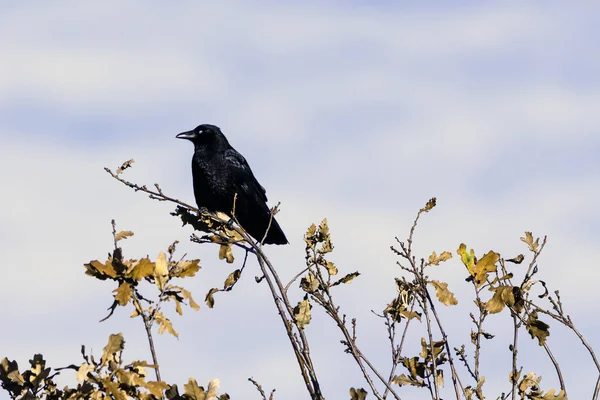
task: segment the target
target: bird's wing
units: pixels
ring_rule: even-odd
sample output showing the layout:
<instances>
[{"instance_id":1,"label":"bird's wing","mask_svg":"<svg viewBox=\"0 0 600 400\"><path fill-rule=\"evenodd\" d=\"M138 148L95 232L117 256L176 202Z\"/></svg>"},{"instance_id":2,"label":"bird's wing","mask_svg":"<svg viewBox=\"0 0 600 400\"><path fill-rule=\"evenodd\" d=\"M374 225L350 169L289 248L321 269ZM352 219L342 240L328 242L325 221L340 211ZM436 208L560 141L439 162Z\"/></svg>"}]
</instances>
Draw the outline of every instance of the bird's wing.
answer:
<instances>
[{"instance_id":1,"label":"bird's wing","mask_svg":"<svg viewBox=\"0 0 600 400\"><path fill-rule=\"evenodd\" d=\"M266 202L267 202L266 190L258 182L244 157L234 149L230 148L225 151L224 156L225 160L232 171L236 181L246 192L253 192L261 199Z\"/></svg>"}]
</instances>

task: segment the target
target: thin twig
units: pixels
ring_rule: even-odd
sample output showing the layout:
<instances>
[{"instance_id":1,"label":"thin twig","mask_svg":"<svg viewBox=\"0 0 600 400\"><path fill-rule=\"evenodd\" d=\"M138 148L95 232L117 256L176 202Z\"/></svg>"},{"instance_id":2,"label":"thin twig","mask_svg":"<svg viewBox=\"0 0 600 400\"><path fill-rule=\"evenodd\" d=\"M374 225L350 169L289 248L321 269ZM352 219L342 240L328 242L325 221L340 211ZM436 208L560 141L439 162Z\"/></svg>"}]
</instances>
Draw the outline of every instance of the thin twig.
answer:
<instances>
[{"instance_id":1,"label":"thin twig","mask_svg":"<svg viewBox=\"0 0 600 400\"><path fill-rule=\"evenodd\" d=\"M512 356L512 391L511 389L512 395L512 400L516 400L516 388L518 380L517 377L517 358L518 352L517 348L518 342L518 338L519 324L517 320L517 316L514 311L511 310L513 314L513 333Z\"/></svg>"},{"instance_id":2,"label":"thin twig","mask_svg":"<svg viewBox=\"0 0 600 400\"><path fill-rule=\"evenodd\" d=\"M161 381L160 373L159 369L159 365L156 353L151 329L152 327L152 321L145 313L139 301L136 291L134 289L132 297L135 307L142 318L148 341L154 365L155 365L155 373L157 381Z\"/></svg>"},{"instance_id":3,"label":"thin twig","mask_svg":"<svg viewBox=\"0 0 600 400\"><path fill-rule=\"evenodd\" d=\"M448 355L448 359L452 374L452 378L456 396L457 400L461 399L460 392L458 387L459 383L463 393L464 393L464 388L462 383L455 368L455 365L451 353L450 347L448 341L448 337L442 325L434 304L430 295L429 291L425 288L427 299L431 307L432 312L435 318L438 328L439 329L445 344L446 350Z\"/></svg>"}]
</instances>

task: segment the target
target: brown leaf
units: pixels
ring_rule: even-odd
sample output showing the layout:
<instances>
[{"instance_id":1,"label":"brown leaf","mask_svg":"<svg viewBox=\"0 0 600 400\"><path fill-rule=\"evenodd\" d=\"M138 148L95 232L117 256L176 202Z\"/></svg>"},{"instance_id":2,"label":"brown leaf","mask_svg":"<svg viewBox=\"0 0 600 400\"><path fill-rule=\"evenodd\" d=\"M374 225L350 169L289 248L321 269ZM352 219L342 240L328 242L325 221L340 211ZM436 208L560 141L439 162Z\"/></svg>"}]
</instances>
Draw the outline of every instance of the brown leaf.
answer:
<instances>
[{"instance_id":1,"label":"brown leaf","mask_svg":"<svg viewBox=\"0 0 600 400\"><path fill-rule=\"evenodd\" d=\"M438 281L437 280L433 280L429 282L432 286L434 286L436 291L436 295L439 301L447 306L455 305L459 303L454 296L454 294L447 289L448 285L447 283Z\"/></svg>"},{"instance_id":2,"label":"brown leaf","mask_svg":"<svg viewBox=\"0 0 600 400\"><path fill-rule=\"evenodd\" d=\"M135 234L131 231L121 231L116 234L115 239L117 241L119 241L123 239L127 239L129 237L134 235Z\"/></svg>"}]
</instances>

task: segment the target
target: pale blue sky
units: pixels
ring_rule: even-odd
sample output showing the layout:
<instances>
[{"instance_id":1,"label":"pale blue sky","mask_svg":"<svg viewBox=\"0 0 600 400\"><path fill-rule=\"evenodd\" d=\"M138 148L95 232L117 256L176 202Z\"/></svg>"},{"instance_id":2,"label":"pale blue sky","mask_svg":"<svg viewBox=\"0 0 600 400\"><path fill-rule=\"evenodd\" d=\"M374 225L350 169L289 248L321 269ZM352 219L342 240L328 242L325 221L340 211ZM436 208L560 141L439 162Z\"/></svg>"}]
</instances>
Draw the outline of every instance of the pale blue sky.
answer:
<instances>
[{"instance_id":1,"label":"pale blue sky","mask_svg":"<svg viewBox=\"0 0 600 400\"><path fill-rule=\"evenodd\" d=\"M551 238L540 263L540 278L563 291L566 305L591 343L599 347L597 314L597 261L600 190L600 57L597 47L599 7L591 2L467 2L457 6L442 1L398 6L395 2L192 2L105 2L0 4L0 162L1 174L0 241L5 274L0 282L0 301L4 304L1 319L0 355L18 359L23 366L34 352L43 352L55 367L78 361L80 343L100 351L110 333L124 331L131 358L148 358L141 327L122 309L108 322L97 324L110 302L110 286L84 277L82 263L101 257L110 249L109 219L137 234L126 242L125 253L133 258L156 253L178 238L184 251L203 260L201 273L189 286L199 301L210 287L221 284L230 269L215 260L213 249L187 244L189 232L168 215L171 207L151 201L111 181L101 168L136 158L128 177L144 184L158 182L172 195L192 202L189 144L174 139L174 135L202 123L219 124L235 148L245 155L272 202L283 202L278 218L292 245L268 250L284 276L293 276L303 263L302 233L309 224L328 216L336 247L333 258L344 272L360 270L364 276L339 292L347 313L359 317L361 344L383 370L388 371L387 338L370 309L381 310L394 295L393 277L400 275L388 248L395 236L405 237L416 211L433 195L440 203L418 230L416 247L425 257L432 251L455 250L462 241L481 253L493 248L508 257L523 251L519 238L526 229ZM158 339L165 380L183 382L191 375L201 383L217 377L234 399L255 396L246 379L251 375L286 399L306 399L291 352L265 288L255 284L251 270L234 292L217 298L217 309L172 318L182 337ZM358 370L338 345L340 335L318 312L308 332L328 398L345 398L349 386L363 385ZM594 370L571 336L557 328L548 342L564 365L571 398L588 398L593 390ZM458 260L451 261L435 277L449 282L462 307L447 312L446 323L456 338L468 343L468 316L470 291ZM490 398L507 388L508 342L501 338L489 345L485 366ZM537 348L522 353L525 369L544 374L544 388L558 387L550 366L538 364ZM408 398L418 398L419 392L408 391Z\"/></svg>"}]
</instances>

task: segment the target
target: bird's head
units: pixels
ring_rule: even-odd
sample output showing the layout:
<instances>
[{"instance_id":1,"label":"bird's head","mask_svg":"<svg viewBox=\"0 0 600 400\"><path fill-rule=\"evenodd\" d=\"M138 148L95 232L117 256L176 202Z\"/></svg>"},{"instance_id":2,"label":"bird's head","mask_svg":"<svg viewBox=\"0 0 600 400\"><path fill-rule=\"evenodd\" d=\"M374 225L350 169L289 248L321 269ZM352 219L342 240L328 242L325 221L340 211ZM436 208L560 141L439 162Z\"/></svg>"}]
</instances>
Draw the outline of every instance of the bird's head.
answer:
<instances>
[{"instance_id":1,"label":"bird's head","mask_svg":"<svg viewBox=\"0 0 600 400\"><path fill-rule=\"evenodd\" d=\"M176 138L184 139L188 139L194 143L209 142L223 135L222 134L220 128L214 125L207 124L203 124L198 126L194 129L189 131L183 132L177 135L176 134Z\"/></svg>"}]
</instances>

